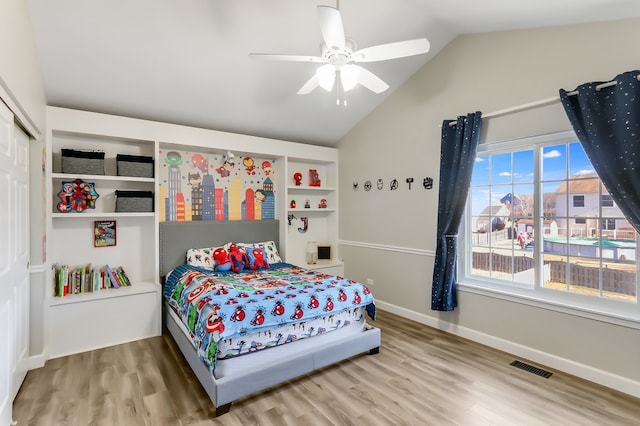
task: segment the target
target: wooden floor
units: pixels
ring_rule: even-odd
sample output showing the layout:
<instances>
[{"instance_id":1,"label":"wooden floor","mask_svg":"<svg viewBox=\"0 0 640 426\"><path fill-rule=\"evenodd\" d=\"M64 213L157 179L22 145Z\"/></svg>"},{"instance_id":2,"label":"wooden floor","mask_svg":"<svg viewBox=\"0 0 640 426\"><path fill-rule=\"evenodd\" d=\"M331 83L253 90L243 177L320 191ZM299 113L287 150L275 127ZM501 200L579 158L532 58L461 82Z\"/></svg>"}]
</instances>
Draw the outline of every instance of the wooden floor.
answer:
<instances>
[{"instance_id":1,"label":"wooden floor","mask_svg":"<svg viewBox=\"0 0 640 426\"><path fill-rule=\"evenodd\" d=\"M595 384L556 371L547 379L511 366L514 357L379 310L376 325L382 329L382 348L378 355L361 355L261 393L236 401L228 414L213 419L214 408L179 353L169 335L144 340L49 361L42 369L30 371L14 403L14 418L20 425L119 425L413 425L640 425L640 400Z\"/></svg>"}]
</instances>

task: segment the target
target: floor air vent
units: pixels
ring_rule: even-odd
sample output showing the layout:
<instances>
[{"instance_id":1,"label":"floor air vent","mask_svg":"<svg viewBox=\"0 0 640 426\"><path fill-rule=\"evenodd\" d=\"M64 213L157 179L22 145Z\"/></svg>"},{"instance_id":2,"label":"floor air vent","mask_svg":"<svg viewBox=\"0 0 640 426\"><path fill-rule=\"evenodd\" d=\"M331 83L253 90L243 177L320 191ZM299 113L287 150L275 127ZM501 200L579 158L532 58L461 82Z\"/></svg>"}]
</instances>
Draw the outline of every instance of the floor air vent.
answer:
<instances>
[{"instance_id":1,"label":"floor air vent","mask_svg":"<svg viewBox=\"0 0 640 426\"><path fill-rule=\"evenodd\" d=\"M510 365L537 375L545 378L549 378L553 373L533 366L516 360L517 361L513 361Z\"/></svg>"}]
</instances>

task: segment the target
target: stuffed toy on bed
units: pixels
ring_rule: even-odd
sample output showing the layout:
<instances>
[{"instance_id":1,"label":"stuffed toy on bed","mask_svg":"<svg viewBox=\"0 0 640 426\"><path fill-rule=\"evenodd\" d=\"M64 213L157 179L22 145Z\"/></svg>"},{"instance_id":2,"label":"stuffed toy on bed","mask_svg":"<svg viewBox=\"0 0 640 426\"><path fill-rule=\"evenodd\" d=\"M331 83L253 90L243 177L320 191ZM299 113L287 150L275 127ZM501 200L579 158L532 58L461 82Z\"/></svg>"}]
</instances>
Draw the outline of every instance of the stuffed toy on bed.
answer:
<instances>
[{"instance_id":1,"label":"stuffed toy on bed","mask_svg":"<svg viewBox=\"0 0 640 426\"><path fill-rule=\"evenodd\" d=\"M229 257L231 264L231 270L237 273L244 271L245 266L249 265L249 260L247 254L243 251L238 248L236 244L231 244L230 249Z\"/></svg>"},{"instance_id":2,"label":"stuffed toy on bed","mask_svg":"<svg viewBox=\"0 0 640 426\"><path fill-rule=\"evenodd\" d=\"M254 247L247 250L247 255L249 259L249 269L254 270L261 269L261 268L265 269L269 268L269 265L262 249L258 247Z\"/></svg>"},{"instance_id":3,"label":"stuffed toy on bed","mask_svg":"<svg viewBox=\"0 0 640 426\"><path fill-rule=\"evenodd\" d=\"M215 263L214 271L230 271L232 268L232 264L227 251L223 247L219 247L214 250L213 256Z\"/></svg>"}]
</instances>

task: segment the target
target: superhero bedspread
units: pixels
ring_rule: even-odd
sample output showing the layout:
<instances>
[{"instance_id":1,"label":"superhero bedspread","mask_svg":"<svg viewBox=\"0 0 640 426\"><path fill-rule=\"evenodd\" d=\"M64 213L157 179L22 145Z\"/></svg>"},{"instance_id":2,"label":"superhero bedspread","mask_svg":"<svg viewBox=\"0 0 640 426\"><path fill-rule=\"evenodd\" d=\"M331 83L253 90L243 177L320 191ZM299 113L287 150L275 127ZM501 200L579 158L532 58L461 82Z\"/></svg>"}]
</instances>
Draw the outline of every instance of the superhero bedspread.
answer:
<instances>
[{"instance_id":1,"label":"superhero bedspread","mask_svg":"<svg viewBox=\"0 0 640 426\"><path fill-rule=\"evenodd\" d=\"M285 327L306 324L305 332L286 339L272 339L265 345L279 345L303 338L321 334L325 329L313 324L319 324L329 316L339 318L337 327L348 324L353 317L363 319L365 311L371 319L375 319L375 307L373 297L367 287L360 283L283 263L271 265L270 269L245 272L238 274L231 272L217 272L187 265L176 267L167 278L163 293L169 305L180 318L188 330L200 358L207 363L213 372L216 360L220 358L219 343L237 340L243 344L242 337L260 335L271 338L270 330L281 330ZM243 350L240 346L234 356L251 352L253 348L248 344ZM235 354L228 350L223 357L231 357Z\"/></svg>"}]
</instances>

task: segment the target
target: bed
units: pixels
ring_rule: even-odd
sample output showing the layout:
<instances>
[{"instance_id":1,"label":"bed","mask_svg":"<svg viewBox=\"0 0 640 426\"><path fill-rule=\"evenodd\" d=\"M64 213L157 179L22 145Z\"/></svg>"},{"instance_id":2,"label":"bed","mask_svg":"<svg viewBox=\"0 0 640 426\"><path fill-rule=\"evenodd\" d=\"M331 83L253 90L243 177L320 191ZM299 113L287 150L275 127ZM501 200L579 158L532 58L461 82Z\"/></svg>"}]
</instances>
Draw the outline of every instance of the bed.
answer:
<instances>
[{"instance_id":1,"label":"bed","mask_svg":"<svg viewBox=\"0 0 640 426\"><path fill-rule=\"evenodd\" d=\"M229 411L233 401L362 353L378 354L380 343L380 330L370 325L365 318L374 316L375 306L365 286L339 277L332 277L280 263L273 263L268 269L248 270L246 274L222 273L207 275L210 271L184 266L187 251L192 248L221 246L233 242L273 241L277 247L279 241L280 225L278 220L249 221L165 222L160 224L160 275L163 279L163 322L215 407L216 417ZM206 286L208 290L244 288L233 282L224 281L242 277L248 282L247 291L255 303L259 293L265 300L271 294L283 294L271 302L295 298L301 307L312 306L314 293L322 296L324 315L313 320L300 316L295 312L278 326L301 330L298 335L265 328L267 321L278 313L277 306L258 300L265 305L263 323L256 321L256 306L248 306L244 311L259 327L255 330L243 330L244 335L221 336L215 354L228 354L228 358L211 357L211 351L194 332L198 326L190 318L187 309L178 305L179 293L188 293L181 286ZM351 293L335 296L354 306L339 312L327 312L327 301L333 303L325 291L333 291L324 286L334 287ZM228 335L236 324L230 317L241 318L232 311L218 311L222 305L206 299L226 323ZM246 351L240 356L231 356L232 352L242 345ZM284 344L268 344L272 341L289 340ZM235 291L235 299L241 299L242 295ZM263 340L253 339L259 335ZM268 283L262 288L259 283ZM302 338L305 333L311 338Z\"/></svg>"}]
</instances>

